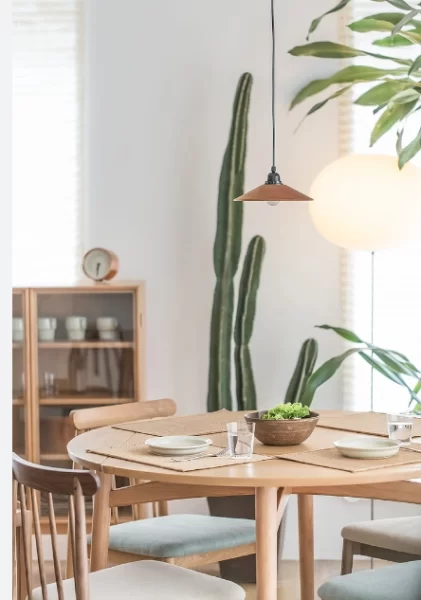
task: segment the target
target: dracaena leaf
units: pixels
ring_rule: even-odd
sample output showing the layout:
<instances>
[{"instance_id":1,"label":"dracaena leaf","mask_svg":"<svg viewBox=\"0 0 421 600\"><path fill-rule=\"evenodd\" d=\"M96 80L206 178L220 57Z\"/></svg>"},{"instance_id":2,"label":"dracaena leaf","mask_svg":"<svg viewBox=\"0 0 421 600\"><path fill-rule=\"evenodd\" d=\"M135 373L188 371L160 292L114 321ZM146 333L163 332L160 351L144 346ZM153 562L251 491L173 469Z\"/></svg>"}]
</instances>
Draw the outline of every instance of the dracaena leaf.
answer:
<instances>
[{"instance_id":1,"label":"dracaena leaf","mask_svg":"<svg viewBox=\"0 0 421 600\"><path fill-rule=\"evenodd\" d=\"M371 88L356 99L355 104L366 106L377 106L380 104L389 102L391 98L401 91L413 85L413 81L385 81Z\"/></svg>"},{"instance_id":2,"label":"dracaena leaf","mask_svg":"<svg viewBox=\"0 0 421 600\"><path fill-rule=\"evenodd\" d=\"M390 100L390 104L406 104L406 103L419 100L420 94L416 89L411 88L403 90L396 93Z\"/></svg>"},{"instance_id":3,"label":"dracaena leaf","mask_svg":"<svg viewBox=\"0 0 421 600\"><path fill-rule=\"evenodd\" d=\"M402 377L390 369L387 365L383 364L375 359L364 352L360 352L360 356L377 371L395 383L404 387L407 389L413 399L417 400L416 394L412 390Z\"/></svg>"},{"instance_id":4,"label":"dracaena leaf","mask_svg":"<svg viewBox=\"0 0 421 600\"><path fill-rule=\"evenodd\" d=\"M402 120L412 111L416 104L416 101L405 104L398 104L387 107L376 123L372 131L370 139L370 146L374 145L379 139L397 123Z\"/></svg>"},{"instance_id":5,"label":"dracaena leaf","mask_svg":"<svg viewBox=\"0 0 421 600\"><path fill-rule=\"evenodd\" d=\"M421 70L421 56L420 54L413 62L413 63L408 72L408 75L412 75L415 71L420 70Z\"/></svg>"},{"instance_id":6,"label":"dracaena leaf","mask_svg":"<svg viewBox=\"0 0 421 600\"><path fill-rule=\"evenodd\" d=\"M361 348L352 348L340 355L332 358L327 361L322 365L308 378L305 390L301 400L303 405L310 406L317 388L330 379L338 370L346 359L353 354L361 352Z\"/></svg>"},{"instance_id":7,"label":"dracaena leaf","mask_svg":"<svg viewBox=\"0 0 421 600\"><path fill-rule=\"evenodd\" d=\"M402 17L400 21L393 27L392 31L392 35L396 35L399 31L400 32L403 27L411 23L414 18L415 17L419 14L419 10L414 10L410 11Z\"/></svg>"},{"instance_id":8,"label":"dracaena leaf","mask_svg":"<svg viewBox=\"0 0 421 600\"><path fill-rule=\"evenodd\" d=\"M326 105L329 101L338 97L350 89L353 86L347 86L345 87L340 89L322 101L319 102L312 106L310 110L306 113L305 117L302 119L297 128L298 129L306 118L307 117L321 109L324 105Z\"/></svg>"},{"instance_id":9,"label":"dracaena leaf","mask_svg":"<svg viewBox=\"0 0 421 600\"><path fill-rule=\"evenodd\" d=\"M416 44L421 44L421 33L413 31L402 31L398 34L410 41L411 43Z\"/></svg>"},{"instance_id":10,"label":"dracaena leaf","mask_svg":"<svg viewBox=\"0 0 421 600\"><path fill-rule=\"evenodd\" d=\"M356 343L364 344L366 343L356 334L350 330L345 328L332 326L326 324L322 325L317 325L316 328L326 330L333 331L343 338L349 341Z\"/></svg>"},{"instance_id":11,"label":"dracaena leaf","mask_svg":"<svg viewBox=\"0 0 421 600\"><path fill-rule=\"evenodd\" d=\"M393 28L393 24L387 21L380 20L370 17L366 17L348 25L348 28L355 32L361 33L377 31L391 31Z\"/></svg>"},{"instance_id":12,"label":"dracaena leaf","mask_svg":"<svg viewBox=\"0 0 421 600\"><path fill-rule=\"evenodd\" d=\"M392 48L396 47L409 46L413 45L413 42L399 34L395 35L392 35L373 41L373 45L380 47Z\"/></svg>"},{"instance_id":13,"label":"dracaena leaf","mask_svg":"<svg viewBox=\"0 0 421 600\"><path fill-rule=\"evenodd\" d=\"M412 61L407 59L402 59L395 57L369 52L358 49L345 45L327 41L320 41L294 47L288 52L295 56L308 56L322 58L342 59L353 58L359 56L370 56L372 57L395 62L408 67L412 65Z\"/></svg>"},{"instance_id":14,"label":"dracaena leaf","mask_svg":"<svg viewBox=\"0 0 421 600\"><path fill-rule=\"evenodd\" d=\"M378 2L382 2L386 1L389 4L396 7L396 8L404 10L413 10L414 7L410 5L404 0L374 0L372 1Z\"/></svg>"},{"instance_id":15,"label":"dracaena leaf","mask_svg":"<svg viewBox=\"0 0 421 600\"><path fill-rule=\"evenodd\" d=\"M314 80L302 88L297 94L292 101L290 108L291 109L304 100L320 92L334 84L353 83L358 83L368 81L374 81L386 76L395 74L398 75L404 73L404 69L395 69L389 70L363 65L352 65L342 69L330 77L323 79Z\"/></svg>"},{"instance_id":16,"label":"dracaena leaf","mask_svg":"<svg viewBox=\"0 0 421 600\"><path fill-rule=\"evenodd\" d=\"M399 158L398 164L400 169L409 161L419 152L421 152L421 128L418 133L412 141L406 146L402 148L402 147L398 150L398 154Z\"/></svg>"},{"instance_id":17,"label":"dracaena leaf","mask_svg":"<svg viewBox=\"0 0 421 600\"><path fill-rule=\"evenodd\" d=\"M322 20L328 15L336 12L346 7L346 5L352 0L340 0L340 2L331 9L327 11L319 17L313 20L310 26L309 31L307 37L307 41L312 33L316 30Z\"/></svg>"}]
</instances>

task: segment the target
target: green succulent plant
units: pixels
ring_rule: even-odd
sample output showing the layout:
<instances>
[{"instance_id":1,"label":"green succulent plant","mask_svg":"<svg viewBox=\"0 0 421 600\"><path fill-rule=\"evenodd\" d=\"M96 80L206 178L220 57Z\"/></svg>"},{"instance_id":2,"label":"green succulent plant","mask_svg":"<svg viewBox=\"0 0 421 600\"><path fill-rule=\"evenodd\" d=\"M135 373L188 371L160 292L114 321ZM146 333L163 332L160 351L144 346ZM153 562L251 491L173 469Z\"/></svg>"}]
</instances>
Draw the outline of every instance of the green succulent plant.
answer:
<instances>
[{"instance_id":1,"label":"green succulent plant","mask_svg":"<svg viewBox=\"0 0 421 600\"><path fill-rule=\"evenodd\" d=\"M311 115L358 84L362 83L373 82L373 86L354 100L355 104L371 108L374 114L379 115L370 136L370 146L374 145L384 134L393 128L397 131L396 147L400 169L421 150L421 128L409 142L404 142L405 128L410 120L421 108L421 4L415 4L402 0L373 0L373 14L348 24L351 30L358 33L379 33L379 37L372 42L373 51L366 51L342 44L325 41L312 42L292 48L289 52L295 56L307 56L332 59L351 59L368 56L385 61L385 66L381 68L365 65L352 64L343 68L328 78L313 80L302 88L293 99L290 110L309 97L334 87L341 86L311 108L306 116ZM312 21L307 38L315 31L324 17L343 9L354 0L341 0L336 6ZM399 48L413 46L416 54L419 49L418 56L412 60L399 56ZM379 4L393 6L393 11L376 12Z\"/></svg>"},{"instance_id":2,"label":"green succulent plant","mask_svg":"<svg viewBox=\"0 0 421 600\"><path fill-rule=\"evenodd\" d=\"M305 406L310 406L318 388L334 376L347 358L356 354L358 355L375 370L383 376L406 389L410 397L409 406L413 408L416 412L421 411L421 404L418 398L418 394L421 390L421 371L402 353L392 350L379 347L363 340L358 335L347 329L328 325L316 326L320 329L332 331L344 339L357 345L339 355L328 360L316 369L315 365L317 357L317 342L312 339L306 340L302 345L296 366L285 396L285 403L299 403Z\"/></svg>"}]
</instances>

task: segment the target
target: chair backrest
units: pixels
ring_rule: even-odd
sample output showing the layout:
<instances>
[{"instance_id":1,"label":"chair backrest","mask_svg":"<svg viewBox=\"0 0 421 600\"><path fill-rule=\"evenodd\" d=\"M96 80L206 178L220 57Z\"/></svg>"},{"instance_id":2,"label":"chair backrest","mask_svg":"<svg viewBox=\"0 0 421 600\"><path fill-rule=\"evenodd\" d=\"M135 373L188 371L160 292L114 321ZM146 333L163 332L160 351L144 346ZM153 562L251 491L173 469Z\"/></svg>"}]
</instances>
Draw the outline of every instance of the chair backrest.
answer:
<instances>
[{"instance_id":1,"label":"chair backrest","mask_svg":"<svg viewBox=\"0 0 421 600\"><path fill-rule=\"evenodd\" d=\"M116 405L75 410L70 413L70 418L76 431L79 432L102 427L119 424L132 421L171 416L175 414L176 410L176 405L174 401L170 399L159 399L150 401L121 404Z\"/></svg>"},{"instance_id":2,"label":"chair backrest","mask_svg":"<svg viewBox=\"0 0 421 600\"><path fill-rule=\"evenodd\" d=\"M71 544L76 600L89 600L89 587L85 505L84 498L94 496L99 486L99 479L93 472L53 468L33 464L14 454L12 460L14 483L14 506L19 498L21 509L24 568L28 600L32 600L32 588L31 533L30 529L33 523L42 596L43 600L48 600L47 580L43 554L39 507L39 494L45 494L47 499L47 508L58 600L64 600L63 581L60 565L57 541L57 531L53 495L58 494L68 496L69 508L69 536Z\"/></svg>"}]
</instances>

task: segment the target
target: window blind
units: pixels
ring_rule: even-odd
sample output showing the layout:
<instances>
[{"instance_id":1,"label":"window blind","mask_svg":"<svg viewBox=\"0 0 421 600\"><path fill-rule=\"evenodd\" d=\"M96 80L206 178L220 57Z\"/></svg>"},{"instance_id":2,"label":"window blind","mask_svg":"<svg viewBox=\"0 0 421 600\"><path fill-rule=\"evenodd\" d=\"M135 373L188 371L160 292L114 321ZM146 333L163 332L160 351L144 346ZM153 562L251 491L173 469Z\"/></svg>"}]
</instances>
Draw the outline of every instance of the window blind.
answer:
<instances>
[{"instance_id":1,"label":"window blind","mask_svg":"<svg viewBox=\"0 0 421 600\"><path fill-rule=\"evenodd\" d=\"M82 121L83 29L81 0L13 0L13 285L63 284L72 282L77 275L81 251L82 146L81 141Z\"/></svg>"},{"instance_id":2,"label":"window blind","mask_svg":"<svg viewBox=\"0 0 421 600\"><path fill-rule=\"evenodd\" d=\"M375 253L373 260L369 253L343 251L341 275L342 301L342 318L344 326L353 330L368 341L372 336L375 344L400 351L408 355L415 364L421 368L421 346L419 342L421 331L420 309L421 281L419 274L421 263L421 230L419 239L403 248ZM396 130L386 134L373 148L369 148L370 132L377 118L368 107L358 107L351 102L371 85L361 84L342 99L340 104L339 143L339 154L358 153L395 154ZM371 402L371 369L359 356L345 364L343 371L343 400L345 409L369 410ZM383 11L391 12L395 9L389 3L386 8L372 0L353 0L341 16L341 27L342 41L364 50L372 50L371 40L382 37L382 34L355 34L345 26L355 20ZM375 372L373 384L373 408L380 411L403 410L409 405L409 393ZM410 46L397 49L386 49L388 54L393 53L406 57L416 57L419 53L419 46ZM384 68L386 64L395 65L382 60L366 57L353 60L355 64L368 64ZM420 122L413 118L407 125L409 139L413 139L420 127ZM413 160L421 166L421 155ZM374 318L372 322L372 302ZM372 297L372 283L374 292Z\"/></svg>"}]
</instances>

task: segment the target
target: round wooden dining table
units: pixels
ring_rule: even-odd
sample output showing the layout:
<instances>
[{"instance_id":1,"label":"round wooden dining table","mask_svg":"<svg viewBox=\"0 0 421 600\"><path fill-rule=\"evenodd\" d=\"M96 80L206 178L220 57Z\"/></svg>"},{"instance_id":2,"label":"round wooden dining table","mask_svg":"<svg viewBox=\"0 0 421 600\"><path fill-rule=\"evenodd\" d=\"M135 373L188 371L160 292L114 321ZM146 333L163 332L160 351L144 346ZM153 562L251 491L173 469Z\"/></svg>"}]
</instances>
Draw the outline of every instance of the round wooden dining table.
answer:
<instances>
[{"instance_id":1,"label":"round wooden dining table","mask_svg":"<svg viewBox=\"0 0 421 600\"><path fill-rule=\"evenodd\" d=\"M237 495L255 495L257 582L257 600L277 600L277 530L290 494L298 494L301 600L314 600L313 495L341 496L390 500L421 503L421 484L411 481L421 477L421 453L419 463L409 465L380 468L352 473L336 469L303 464L281 459L211 468L186 472L180 472L140 463L108 457L87 451L95 448L132 446L144 441L144 435L110 427L105 427L86 432L72 439L67 448L70 458L77 464L96 471L102 482L95 499L92 529L91 570L98 570L107 567L108 543L110 520L110 498L113 476L127 477L131 480L146 480L151 483L124 488L120 493L120 498L133 504L160 499L169 499ZM317 427L309 440L300 446L300 450L312 450L330 447L336 439L356 434L348 432ZM278 455L282 453L297 452L297 447L277 447L265 446L265 455Z\"/></svg>"}]
</instances>

